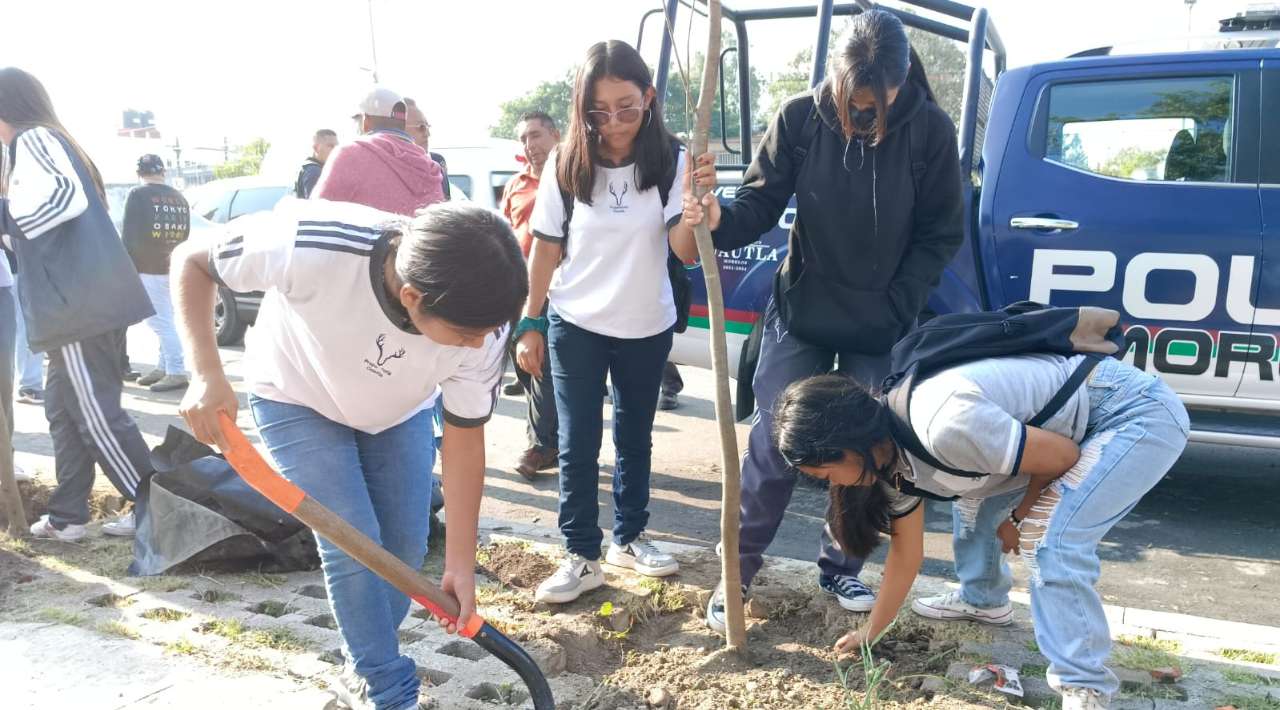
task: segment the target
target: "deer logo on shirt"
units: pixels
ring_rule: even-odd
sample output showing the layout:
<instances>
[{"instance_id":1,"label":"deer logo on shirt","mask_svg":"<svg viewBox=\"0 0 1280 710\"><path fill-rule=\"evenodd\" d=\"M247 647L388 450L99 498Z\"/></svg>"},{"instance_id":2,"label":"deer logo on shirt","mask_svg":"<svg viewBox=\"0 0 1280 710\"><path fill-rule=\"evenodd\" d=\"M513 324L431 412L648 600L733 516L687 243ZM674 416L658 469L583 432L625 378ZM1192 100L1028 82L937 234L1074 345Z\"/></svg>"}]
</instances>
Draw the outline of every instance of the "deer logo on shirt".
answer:
<instances>
[{"instance_id":1,"label":"deer logo on shirt","mask_svg":"<svg viewBox=\"0 0 1280 710\"><path fill-rule=\"evenodd\" d=\"M390 361L405 357L407 350L402 347L392 353L387 353L385 349L386 341L386 334L380 334L375 341L378 352L376 362L365 359L366 369L372 373L380 377L390 376L392 373L386 366Z\"/></svg>"},{"instance_id":2,"label":"deer logo on shirt","mask_svg":"<svg viewBox=\"0 0 1280 710\"><path fill-rule=\"evenodd\" d=\"M609 208L616 213L625 212L629 206L623 203L629 189L629 183L623 180L620 193L611 180L608 185L608 190L613 199L613 203Z\"/></svg>"}]
</instances>

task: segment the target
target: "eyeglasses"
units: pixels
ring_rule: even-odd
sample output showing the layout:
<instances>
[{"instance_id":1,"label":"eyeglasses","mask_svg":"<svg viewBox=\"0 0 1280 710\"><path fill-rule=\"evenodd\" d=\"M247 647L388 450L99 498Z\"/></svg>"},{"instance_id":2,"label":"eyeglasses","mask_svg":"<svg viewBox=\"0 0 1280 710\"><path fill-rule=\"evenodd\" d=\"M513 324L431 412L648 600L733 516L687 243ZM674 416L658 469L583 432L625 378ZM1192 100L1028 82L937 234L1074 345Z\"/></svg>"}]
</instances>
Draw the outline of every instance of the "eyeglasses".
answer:
<instances>
[{"instance_id":1,"label":"eyeglasses","mask_svg":"<svg viewBox=\"0 0 1280 710\"><path fill-rule=\"evenodd\" d=\"M633 124L640 120L645 109L638 107L629 107L612 112L601 110L592 110L587 112L587 120L594 127L598 129L607 125L611 120L615 120L620 124Z\"/></svg>"}]
</instances>

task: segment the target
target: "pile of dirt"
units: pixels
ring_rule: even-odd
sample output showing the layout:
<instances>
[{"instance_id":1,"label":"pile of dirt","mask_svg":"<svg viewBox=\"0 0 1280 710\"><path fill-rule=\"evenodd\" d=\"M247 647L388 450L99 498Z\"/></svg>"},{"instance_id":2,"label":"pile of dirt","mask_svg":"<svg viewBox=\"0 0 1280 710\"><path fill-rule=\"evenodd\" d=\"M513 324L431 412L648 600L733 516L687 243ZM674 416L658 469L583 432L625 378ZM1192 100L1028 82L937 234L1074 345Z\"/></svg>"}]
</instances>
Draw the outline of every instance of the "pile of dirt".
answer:
<instances>
[{"instance_id":1,"label":"pile of dirt","mask_svg":"<svg viewBox=\"0 0 1280 710\"><path fill-rule=\"evenodd\" d=\"M608 584L567 605L530 605L532 587L554 568L552 560L520 544L502 543L486 547L485 573L507 585L510 596L524 603L517 605L499 601L485 614L502 617L502 625L521 641L549 638L566 649L567 671L591 676L602 684L595 696L574 706L579 710L649 707L706 709L783 707L844 708L867 692L861 662L843 661L840 673L832 646L838 636L861 621L812 587L794 588L764 574L755 587L749 608L748 658L725 657L717 653L723 646L723 638L707 629L702 617L707 591L715 581L717 564L713 554L683 558L679 578L650 582L607 566ZM925 623L901 623L893 628L875 649L874 662L890 664L886 681L878 688L880 707L985 708L983 699L954 694L936 696L923 679L942 676L957 652L957 642L941 638ZM623 624L612 623L621 612L629 615Z\"/></svg>"},{"instance_id":2,"label":"pile of dirt","mask_svg":"<svg viewBox=\"0 0 1280 710\"><path fill-rule=\"evenodd\" d=\"M485 575L506 586L526 590L531 590L556 571L557 564L546 557L518 544L508 543L487 545L481 549L477 557L486 561L477 567L477 572Z\"/></svg>"},{"instance_id":3,"label":"pile of dirt","mask_svg":"<svg viewBox=\"0 0 1280 710\"><path fill-rule=\"evenodd\" d=\"M40 568L38 564L22 556L0 548L0 608L4 608L6 597L13 593L17 586L29 583L35 580Z\"/></svg>"},{"instance_id":4,"label":"pile of dirt","mask_svg":"<svg viewBox=\"0 0 1280 710\"><path fill-rule=\"evenodd\" d=\"M34 522L47 513L49 500L55 488L39 480L18 482L18 487L28 521ZM89 502L91 519L95 520L113 517L119 513L126 501L116 492L107 493L96 489L91 494ZM6 511L0 505L0 525L7 525L8 521Z\"/></svg>"}]
</instances>

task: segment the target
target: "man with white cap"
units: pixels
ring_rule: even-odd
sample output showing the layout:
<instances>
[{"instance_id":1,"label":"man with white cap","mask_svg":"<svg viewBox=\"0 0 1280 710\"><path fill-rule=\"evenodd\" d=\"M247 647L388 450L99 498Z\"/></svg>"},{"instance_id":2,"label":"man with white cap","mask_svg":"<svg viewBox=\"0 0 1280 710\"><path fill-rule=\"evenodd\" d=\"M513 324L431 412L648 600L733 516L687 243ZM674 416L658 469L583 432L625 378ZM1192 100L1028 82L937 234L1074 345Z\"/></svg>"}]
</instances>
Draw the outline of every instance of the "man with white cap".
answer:
<instances>
[{"instance_id":1,"label":"man with white cap","mask_svg":"<svg viewBox=\"0 0 1280 710\"><path fill-rule=\"evenodd\" d=\"M383 87L373 87L359 104L353 118L361 135L355 141L337 148L330 156L312 193L312 198L357 203L385 211L410 216L429 205L443 200L443 170L412 139L405 130L406 104L398 94Z\"/></svg>"}]
</instances>

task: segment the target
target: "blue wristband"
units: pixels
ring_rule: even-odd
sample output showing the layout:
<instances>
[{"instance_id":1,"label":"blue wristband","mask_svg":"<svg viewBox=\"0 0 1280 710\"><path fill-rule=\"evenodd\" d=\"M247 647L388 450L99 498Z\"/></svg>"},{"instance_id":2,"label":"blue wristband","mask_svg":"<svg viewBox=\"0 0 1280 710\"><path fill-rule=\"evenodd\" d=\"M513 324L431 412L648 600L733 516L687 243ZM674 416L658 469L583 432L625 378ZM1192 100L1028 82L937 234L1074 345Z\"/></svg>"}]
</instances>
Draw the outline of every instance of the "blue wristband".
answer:
<instances>
[{"instance_id":1,"label":"blue wristband","mask_svg":"<svg viewBox=\"0 0 1280 710\"><path fill-rule=\"evenodd\" d=\"M513 337L518 340L525 332L532 331L537 331L545 335L547 331L549 323L548 319L544 317L531 318L526 316L521 318L516 327Z\"/></svg>"}]
</instances>

